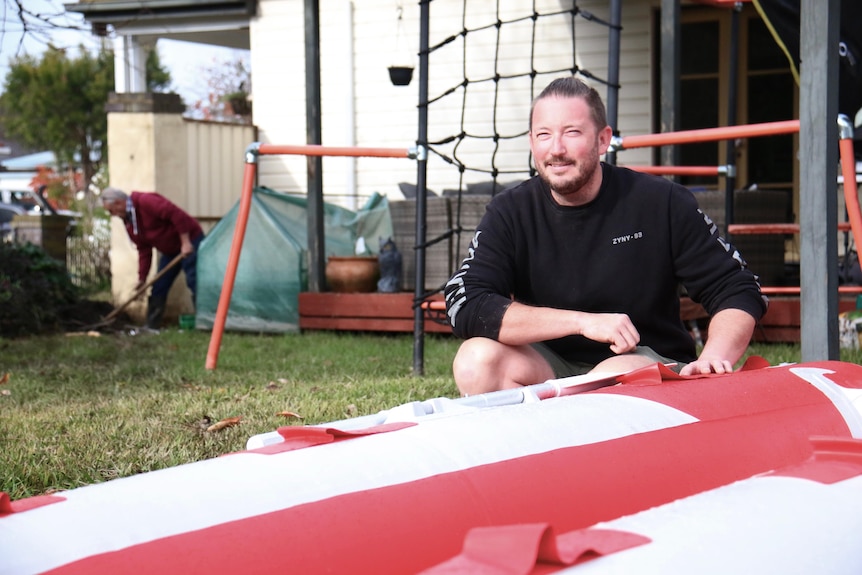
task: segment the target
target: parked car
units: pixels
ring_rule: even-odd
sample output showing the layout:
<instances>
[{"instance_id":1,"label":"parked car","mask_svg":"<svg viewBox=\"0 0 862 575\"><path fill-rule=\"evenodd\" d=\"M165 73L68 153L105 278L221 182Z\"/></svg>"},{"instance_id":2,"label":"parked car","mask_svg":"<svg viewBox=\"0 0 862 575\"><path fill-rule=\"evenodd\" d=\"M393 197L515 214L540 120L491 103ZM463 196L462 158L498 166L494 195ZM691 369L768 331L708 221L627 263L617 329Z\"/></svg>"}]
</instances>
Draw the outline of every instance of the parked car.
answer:
<instances>
[{"instance_id":1,"label":"parked car","mask_svg":"<svg viewBox=\"0 0 862 575\"><path fill-rule=\"evenodd\" d=\"M21 206L13 204L0 203L0 241L4 242L11 241L13 232L11 222L16 215L23 215L28 212Z\"/></svg>"},{"instance_id":2,"label":"parked car","mask_svg":"<svg viewBox=\"0 0 862 575\"><path fill-rule=\"evenodd\" d=\"M22 236L19 229L17 238L12 236L16 234L11 221L16 215L39 216L68 216L66 234L71 235L81 216L78 212L62 209L58 210L51 206L44 197L44 188L36 192L30 191L17 191L9 193L3 193L0 199L0 241L11 241L16 240L35 241L26 235Z\"/></svg>"},{"instance_id":3,"label":"parked car","mask_svg":"<svg viewBox=\"0 0 862 575\"><path fill-rule=\"evenodd\" d=\"M4 189L0 188L0 205L5 205L9 204L18 206L24 208L26 212L31 215L56 214L70 216L74 218L81 217L80 213L64 209L55 209L48 201L46 197L46 186L42 185L35 191L29 188L25 189Z\"/></svg>"}]
</instances>

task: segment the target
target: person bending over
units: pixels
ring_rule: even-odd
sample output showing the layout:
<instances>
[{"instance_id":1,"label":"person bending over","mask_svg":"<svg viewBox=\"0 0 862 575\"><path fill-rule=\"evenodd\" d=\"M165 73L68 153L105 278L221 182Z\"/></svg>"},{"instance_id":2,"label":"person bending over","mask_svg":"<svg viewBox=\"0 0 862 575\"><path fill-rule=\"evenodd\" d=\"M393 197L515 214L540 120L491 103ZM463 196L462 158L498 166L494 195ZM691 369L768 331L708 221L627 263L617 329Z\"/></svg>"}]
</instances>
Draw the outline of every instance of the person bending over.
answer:
<instances>
[{"instance_id":1,"label":"person bending over","mask_svg":"<svg viewBox=\"0 0 862 575\"><path fill-rule=\"evenodd\" d=\"M159 330L171 286L182 268L194 305L196 298L196 258L198 246L204 237L200 224L183 210L158 193L133 192L129 195L119 189L110 187L102 190L101 199L104 207L110 214L123 220L128 234L138 251L138 290L145 284L151 267L153 247L161 253L157 268L160 273L178 254L184 255L180 265L169 270L153 284L147 305L146 327Z\"/></svg>"},{"instance_id":2,"label":"person bending over","mask_svg":"<svg viewBox=\"0 0 862 575\"><path fill-rule=\"evenodd\" d=\"M454 333L464 339L453 362L453 374L460 393L471 395L585 373L591 371L624 372L657 362L674 363L681 375L731 372L747 347L757 321L768 307L757 279L738 252L719 235L717 227L700 209L691 191L664 178L643 174L599 161L612 139L603 102L596 90L574 77L554 79L533 102L529 122L530 147L538 175L492 198L470 244L464 262L444 287L447 315ZM708 338L698 358L694 341L680 320L679 285L711 315Z\"/></svg>"}]
</instances>

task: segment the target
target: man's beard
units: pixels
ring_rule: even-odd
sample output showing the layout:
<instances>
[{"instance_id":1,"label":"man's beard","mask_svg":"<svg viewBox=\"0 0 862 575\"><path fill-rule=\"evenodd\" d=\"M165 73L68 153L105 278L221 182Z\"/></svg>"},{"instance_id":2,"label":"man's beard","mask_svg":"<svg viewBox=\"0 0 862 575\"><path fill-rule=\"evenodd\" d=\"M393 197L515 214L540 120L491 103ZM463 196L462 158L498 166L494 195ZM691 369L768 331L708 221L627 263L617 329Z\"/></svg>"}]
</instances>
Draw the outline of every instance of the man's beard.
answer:
<instances>
[{"instance_id":1,"label":"man's beard","mask_svg":"<svg viewBox=\"0 0 862 575\"><path fill-rule=\"evenodd\" d=\"M547 172L548 168L545 164L538 170L540 178L548 185L552 192L563 197L577 195L592 178L600 162L599 155L595 154L579 162L566 157L556 158L552 158L550 162L559 161L567 162L575 169L575 173L564 178L559 177L549 176Z\"/></svg>"}]
</instances>

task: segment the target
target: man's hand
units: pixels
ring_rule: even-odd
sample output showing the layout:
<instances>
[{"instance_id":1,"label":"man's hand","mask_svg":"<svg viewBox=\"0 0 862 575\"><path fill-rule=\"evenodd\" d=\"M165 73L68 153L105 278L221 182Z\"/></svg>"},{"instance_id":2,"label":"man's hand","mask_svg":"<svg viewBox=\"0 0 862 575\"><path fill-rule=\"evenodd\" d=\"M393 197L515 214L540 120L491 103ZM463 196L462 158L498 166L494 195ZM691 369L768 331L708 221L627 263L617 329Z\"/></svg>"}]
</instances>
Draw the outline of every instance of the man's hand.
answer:
<instances>
[{"instance_id":1,"label":"man's hand","mask_svg":"<svg viewBox=\"0 0 862 575\"><path fill-rule=\"evenodd\" d=\"M181 244L181 254L184 258L194 253L194 247L189 238L188 234L180 234Z\"/></svg>"},{"instance_id":2,"label":"man's hand","mask_svg":"<svg viewBox=\"0 0 862 575\"><path fill-rule=\"evenodd\" d=\"M718 358L711 359L702 357L684 366L680 371L680 375L695 375L715 373L720 374L733 373L733 367L730 361Z\"/></svg>"},{"instance_id":3,"label":"man's hand","mask_svg":"<svg viewBox=\"0 0 862 575\"><path fill-rule=\"evenodd\" d=\"M610 344L610 350L616 354L632 352L640 341L639 333L631 321L628 315L624 314L601 313L595 314L591 313L583 315L581 335L594 341Z\"/></svg>"},{"instance_id":4,"label":"man's hand","mask_svg":"<svg viewBox=\"0 0 862 575\"><path fill-rule=\"evenodd\" d=\"M755 319L746 312L738 309L729 308L720 311L712 317L710 321L707 341L698 359L680 369L680 375L694 375L715 373L720 374L732 373L734 364L744 353L748 345L755 326Z\"/></svg>"},{"instance_id":5,"label":"man's hand","mask_svg":"<svg viewBox=\"0 0 862 575\"><path fill-rule=\"evenodd\" d=\"M146 279L142 280L139 280L138 284L134 288L135 299L137 300L142 298L146 294L146 289L144 289L146 285Z\"/></svg>"}]
</instances>

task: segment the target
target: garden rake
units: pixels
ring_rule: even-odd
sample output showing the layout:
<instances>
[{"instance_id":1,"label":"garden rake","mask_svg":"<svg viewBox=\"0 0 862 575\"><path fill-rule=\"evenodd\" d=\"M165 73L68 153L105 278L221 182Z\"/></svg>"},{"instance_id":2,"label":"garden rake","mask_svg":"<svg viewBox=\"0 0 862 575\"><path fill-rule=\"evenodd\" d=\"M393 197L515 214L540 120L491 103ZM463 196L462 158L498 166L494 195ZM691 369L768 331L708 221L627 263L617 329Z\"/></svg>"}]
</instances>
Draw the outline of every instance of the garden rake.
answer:
<instances>
[{"instance_id":1,"label":"garden rake","mask_svg":"<svg viewBox=\"0 0 862 575\"><path fill-rule=\"evenodd\" d=\"M183 258L183 254L179 254L152 278L136 290L132 296L121 305L108 314L98 323L88 327L87 329L93 329L108 325L124 310L133 302L137 299L151 286L168 272L172 268L179 264Z\"/></svg>"}]
</instances>

